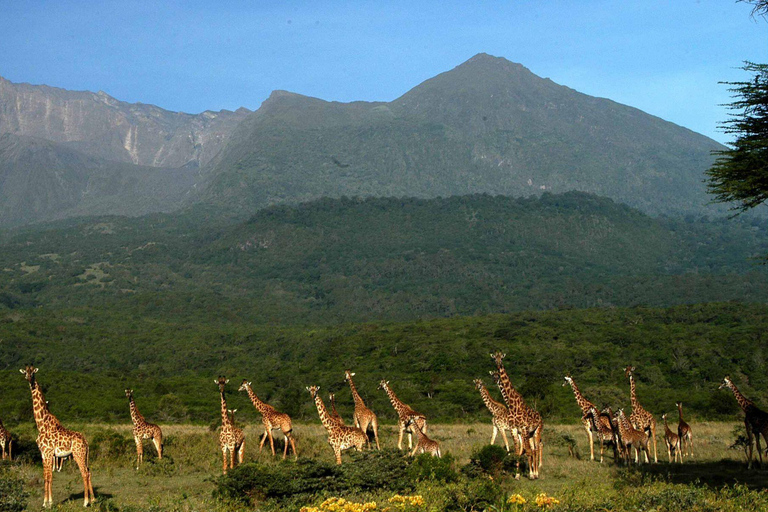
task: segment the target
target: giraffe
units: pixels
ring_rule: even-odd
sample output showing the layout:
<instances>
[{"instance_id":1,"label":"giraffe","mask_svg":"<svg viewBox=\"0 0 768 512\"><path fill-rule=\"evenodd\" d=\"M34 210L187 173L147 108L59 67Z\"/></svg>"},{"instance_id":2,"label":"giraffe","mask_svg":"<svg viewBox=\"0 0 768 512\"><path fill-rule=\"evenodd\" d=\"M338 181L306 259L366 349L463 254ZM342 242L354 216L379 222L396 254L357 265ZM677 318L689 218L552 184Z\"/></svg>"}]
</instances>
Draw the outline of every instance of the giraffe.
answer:
<instances>
[{"instance_id":1,"label":"giraffe","mask_svg":"<svg viewBox=\"0 0 768 512\"><path fill-rule=\"evenodd\" d=\"M63 456L59 457L60 456L55 456L54 461L54 470L57 472L61 472L63 468L64 463L67 459L71 458L71 454ZM45 399L45 403L46 413L50 413L49 405L49 401Z\"/></svg>"},{"instance_id":2,"label":"giraffe","mask_svg":"<svg viewBox=\"0 0 768 512\"><path fill-rule=\"evenodd\" d=\"M630 365L625 368L625 375L629 378L630 386L632 412L629 419L634 428L644 431L649 435L653 443L654 463L658 462L657 456L656 423L654 416L642 407L637 399L636 392L636 386L634 376L635 367Z\"/></svg>"},{"instance_id":3,"label":"giraffe","mask_svg":"<svg viewBox=\"0 0 768 512\"><path fill-rule=\"evenodd\" d=\"M521 438L527 446L527 451L529 462L529 478L536 480L539 476L539 470L543 462L542 441L543 421L539 413L527 405L521 394L513 387L503 364L504 354L499 351L491 355L497 367L497 373L493 374L505 402L510 412L510 416L514 424L519 428Z\"/></svg>"},{"instance_id":4,"label":"giraffe","mask_svg":"<svg viewBox=\"0 0 768 512\"><path fill-rule=\"evenodd\" d=\"M63 427L55 416L48 411L42 391L35 377L38 369L29 365L20 371L28 382L31 390L34 416L38 432L37 442L43 461L44 483L44 507L52 506L52 485L53 469L55 457L61 457L71 454L78 466L83 480L84 492L84 507L96 500L91 481L91 472L89 466L89 449L88 444L83 434L69 430Z\"/></svg>"},{"instance_id":5,"label":"giraffe","mask_svg":"<svg viewBox=\"0 0 768 512\"><path fill-rule=\"evenodd\" d=\"M439 443L429 438L426 434L422 432L415 417L413 415L408 419L407 426L415 432L417 439L416 445L410 455L412 457L419 453L421 454L428 453L434 457L441 458L441 453Z\"/></svg>"},{"instance_id":6,"label":"giraffe","mask_svg":"<svg viewBox=\"0 0 768 512\"><path fill-rule=\"evenodd\" d=\"M245 391L248 395L253 405L262 416L262 421L265 430L260 443L259 451L261 451L267 439L269 438L272 455L275 456L273 430L280 429L284 435L285 441L283 459L287 457L289 443L295 457L297 458L297 453L292 428L292 422L290 416L284 413L278 412L274 407L259 399L252 388L252 383L244 379L241 384L239 391Z\"/></svg>"},{"instance_id":7,"label":"giraffe","mask_svg":"<svg viewBox=\"0 0 768 512\"><path fill-rule=\"evenodd\" d=\"M377 449L381 449L380 447L378 433L378 420L376 414L366 406L362 398L356 388L352 379L355 374L349 370L345 370L345 379L349 384L352 394L355 406L353 417L353 424L367 434L369 425L373 431Z\"/></svg>"},{"instance_id":8,"label":"giraffe","mask_svg":"<svg viewBox=\"0 0 768 512\"><path fill-rule=\"evenodd\" d=\"M682 402L678 401L676 404L679 413L678 434L680 439L682 456L693 456L692 437L692 431L690 425L683 420ZM686 444L688 449L686 454Z\"/></svg>"},{"instance_id":9,"label":"giraffe","mask_svg":"<svg viewBox=\"0 0 768 512\"><path fill-rule=\"evenodd\" d=\"M335 421L341 425L345 425L343 419L336 409L335 400L335 393L329 393L329 401L331 405L331 411L330 415L332 420Z\"/></svg>"},{"instance_id":10,"label":"giraffe","mask_svg":"<svg viewBox=\"0 0 768 512\"><path fill-rule=\"evenodd\" d=\"M378 389L383 389L388 396L398 416L399 437L398 442L398 449L402 451L402 445L403 433L408 432L408 442L409 450L413 448L412 441L413 432L407 425L408 421L412 416L416 418L416 424L425 434L427 430L427 421L426 416L417 412L409 406L397 398L394 392L389 386L389 381L381 380Z\"/></svg>"},{"instance_id":11,"label":"giraffe","mask_svg":"<svg viewBox=\"0 0 768 512\"><path fill-rule=\"evenodd\" d=\"M336 462L339 466L342 462L341 455L341 451L354 447L357 451L361 451L368 441L366 434L359 428L343 425L333 420L327 410L318 392L320 386L311 386L306 388L315 402L321 422L328 433L328 441L334 452Z\"/></svg>"},{"instance_id":12,"label":"giraffe","mask_svg":"<svg viewBox=\"0 0 768 512\"><path fill-rule=\"evenodd\" d=\"M0 419L0 447L2 450L2 460L12 460L12 438L10 433L4 426Z\"/></svg>"},{"instance_id":13,"label":"giraffe","mask_svg":"<svg viewBox=\"0 0 768 512\"><path fill-rule=\"evenodd\" d=\"M133 425L133 435L137 451L137 456L136 469L138 470L140 465L143 461L143 439L150 439L154 445L158 455L158 459L162 459L163 444L162 442L163 438L161 428L154 424L147 422L137 409L132 389L126 389L125 394L129 401L130 414Z\"/></svg>"},{"instance_id":14,"label":"giraffe","mask_svg":"<svg viewBox=\"0 0 768 512\"><path fill-rule=\"evenodd\" d=\"M648 464L650 454L649 445L649 439L645 431L634 428L621 408L617 412L618 420L618 426L620 433L620 438L624 448L628 464L631 459L631 448L634 447L635 451L635 463L639 465L640 461L639 453L642 450L645 455L645 460Z\"/></svg>"},{"instance_id":15,"label":"giraffe","mask_svg":"<svg viewBox=\"0 0 768 512\"><path fill-rule=\"evenodd\" d=\"M752 463L753 439L756 444L757 451L759 459L759 466L762 467L762 451L760 443L760 435L768 445L768 414L755 406L753 402L745 397L738 389L732 381L727 375L720 384L719 389L727 388L731 390L739 405L745 414L745 425L748 441L747 458L748 456L748 469L751 469Z\"/></svg>"},{"instance_id":16,"label":"giraffe","mask_svg":"<svg viewBox=\"0 0 768 512\"><path fill-rule=\"evenodd\" d=\"M601 452L600 453L600 462L602 463L604 459L604 450L606 444L610 444L614 452L614 461L618 460L620 455L619 450L620 444L617 439L616 426L612 424L609 414L598 412L597 407L593 406L589 410L590 416L591 428L600 443Z\"/></svg>"},{"instance_id":17,"label":"giraffe","mask_svg":"<svg viewBox=\"0 0 768 512\"><path fill-rule=\"evenodd\" d=\"M590 448L590 460L594 461L593 432L601 441L601 455L600 462L603 463L603 433L610 429L610 421L605 415L595 414L592 412L597 410L595 405L583 397L575 382L571 376L565 376L563 386L570 385L574 393L578 405L582 410L583 415L581 421L588 435Z\"/></svg>"},{"instance_id":18,"label":"giraffe","mask_svg":"<svg viewBox=\"0 0 768 512\"><path fill-rule=\"evenodd\" d=\"M623 459L628 459L629 455L625 451L626 447L622 441L621 436L621 432L619 427L618 414L614 414L611 408L608 406L600 411L600 415L605 417L609 420L612 436L612 441L615 447L614 460Z\"/></svg>"},{"instance_id":19,"label":"giraffe","mask_svg":"<svg viewBox=\"0 0 768 512\"><path fill-rule=\"evenodd\" d=\"M668 459L671 464L673 461L673 456L676 463L679 457L680 464L682 461L681 437L669 429L667 422L667 415L666 413L661 416L664 422L665 432L664 440L668 451Z\"/></svg>"},{"instance_id":20,"label":"giraffe","mask_svg":"<svg viewBox=\"0 0 768 512\"><path fill-rule=\"evenodd\" d=\"M225 395L225 387L229 380L222 376L213 381L218 385L220 392L222 425L219 438L223 461L223 474L226 474L228 470L234 468L235 464L235 454L237 454L238 463L241 465L244 459L245 441L245 437L241 429L235 427L229 415ZM227 461L227 452L229 452L229 465Z\"/></svg>"},{"instance_id":21,"label":"giraffe","mask_svg":"<svg viewBox=\"0 0 768 512\"><path fill-rule=\"evenodd\" d=\"M483 401L486 406L492 414L492 421L493 429L490 444L493 445L498 433L501 433L507 452L510 451L509 443L506 434L507 429L514 435L514 427L510 424L509 410L504 404L493 399L481 379L475 379L473 382L480 393ZM515 441L515 436L512 441Z\"/></svg>"}]
</instances>

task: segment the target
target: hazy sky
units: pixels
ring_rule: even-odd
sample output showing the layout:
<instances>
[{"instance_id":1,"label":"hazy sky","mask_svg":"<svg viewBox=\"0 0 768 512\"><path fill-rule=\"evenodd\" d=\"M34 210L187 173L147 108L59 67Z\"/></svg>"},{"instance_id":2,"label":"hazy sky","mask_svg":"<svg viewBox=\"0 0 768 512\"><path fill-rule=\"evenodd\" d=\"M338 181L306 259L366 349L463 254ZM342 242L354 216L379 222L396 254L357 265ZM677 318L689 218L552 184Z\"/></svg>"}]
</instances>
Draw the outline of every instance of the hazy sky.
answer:
<instances>
[{"instance_id":1,"label":"hazy sky","mask_svg":"<svg viewBox=\"0 0 768 512\"><path fill-rule=\"evenodd\" d=\"M296 2L283 0L199 1L173 2L0 0L0 75L14 82L44 84L75 90L104 91L120 100L155 104L166 109L195 113L209 109L257 108L273 89L284 89L329 100L392 100L431 76L450 69L481 51L521 63L538 75L583 92L627 104L722 141L728 140L716 127L727 115L721 104L731 101L726 86L717 82L740 80L747 76L737 68L746 60L768 62L768 21L750 18L751 5L728 0L517 1L493 2L441 1L437 2L331 1Z\"/></svg>"}]
</instances>

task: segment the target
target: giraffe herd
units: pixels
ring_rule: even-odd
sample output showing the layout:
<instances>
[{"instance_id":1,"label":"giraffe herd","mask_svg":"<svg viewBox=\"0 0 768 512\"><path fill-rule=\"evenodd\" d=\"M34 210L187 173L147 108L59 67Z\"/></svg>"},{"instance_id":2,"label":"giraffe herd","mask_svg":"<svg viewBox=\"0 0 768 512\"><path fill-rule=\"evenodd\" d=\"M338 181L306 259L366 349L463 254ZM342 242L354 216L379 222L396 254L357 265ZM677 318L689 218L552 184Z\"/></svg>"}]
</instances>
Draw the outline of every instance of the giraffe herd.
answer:
<instances>
[{"instance_id":1,"label":"giraffe herd","mask_svg":"<svg viewBox=\"0 0 768 512\"><path fill-rule=\"evenodd\" d=\"M635 366L628 366L623 370L629 380L632 412L628 418L621 407L615 414L609 406L601 409L584 397L573 378L566 374L563 386L569 385L582 412L581 422L588 436L591 460L595 461L594 438L601 442L600 463L606 445L613 445L615 460L631 461L633 448L635 463L650 461L650 448L653 444L653 459L657 463L656 442L656 419L638 401L634 376ZM543 462L543 420L541 414L527 404L521 394L514 388L503 364L505 354L497 352L490 355L497 369L490 372L500 391L504 403L494 400L481 378L473 381L492 417L491 445L495 443L497 435L501 433L507 452L511 451L506 432L510 431L517 456L525 454L530 479L537 479ZM95 500L89 464L89 446L83 434L66 429L50 411L36 378L37 368L29 365L20 370L30 386L35 423L38 431L37 444L43 460L44 486L44 507L52 506L52 475L66 457L72 457L79 468L83 481L85 507ZM356 374L347 369L344 377L350 388L354 402L353 425L346 425L336 409L334 392L329 394L331 409L329 413L319 393L319 385L306 388L315 404L321 422L326 431L337 465L342 463L342 451L352 448L360 451L371 445L367 432L372 431L376 446L380 450L377 416L364 402L351 378ZM403 435L407 433L410 456L425 452L438 458L442 455L439 443L427 436L427 417L399 399L385 379L377 387L386 393L398 417L398 449L402 450ZM243 462L246 443L244 431L235 425L234 414L237 409L227 409L225 388L229 380L222 376L214 380L220 392L222 426L219 435L223 473ZM275 453L273 431L280 430L285 438L283 458L287 456L289 445L296 458L297 454L291 418L258 398L249 381L243 380L238 391L245 391L257 411L261 414L264 431L260 445L260 452L268 438L273 457ZM762 468L761 435L768 448L768 415L742 394L727 375L718 389L729 389L744 412L748 444L747 450L748 468L752 469L753 447L755 443L759 464ZM669 428L666 413L660 416L664 424L664 441L667 448L669 462L682 462L684 456L693 457L692 429L683 417L682 402L677 401L678 423L676 432ZM131 389L126 389L137 452L136 470L143 461L143 440L151 439L160 460L163 455L163 436L160 426L147 422L139 412ZM11 459L12 436L0 420L0 444L3 459Z\"/></svg>"}]
</instances>

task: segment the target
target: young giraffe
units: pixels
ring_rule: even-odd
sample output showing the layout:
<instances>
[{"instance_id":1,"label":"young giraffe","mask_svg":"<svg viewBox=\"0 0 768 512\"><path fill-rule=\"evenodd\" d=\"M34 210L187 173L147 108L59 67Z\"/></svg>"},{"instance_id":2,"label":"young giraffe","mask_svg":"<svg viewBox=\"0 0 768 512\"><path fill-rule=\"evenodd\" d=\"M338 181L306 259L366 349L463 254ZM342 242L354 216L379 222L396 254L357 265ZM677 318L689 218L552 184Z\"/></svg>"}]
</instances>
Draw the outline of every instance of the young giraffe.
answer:
<instances>
[{"instance_id":1,"label":"young giraffe","mask_svg":"<svg viewBox=\"0 0 768 512\"><path fill-rule=\"evenodd\" d=\"M629 418L630 423L637 429L648 433L653 444L654 459L654 463L658 462L657 456L656 421L653 415L643 408L637 400L636 391L636 386L633 373L635 370L635 366L627 366L625 369L625 375L629 378L630 386L632 412Z\"/></svg>"},{"instance_id":2,"label":"young giraffe","mask_svg":"<svg viewBox=\"0 0 768 512\"><path fill-rule=\"evenodd\" d=\"M492 421L493 429L490 444L493 445L498 433L501 433L507 452L511 451L506 433L508 429L513 435L513 441L516 441L514 429L510 422L509 411L506 405L493 399L481 379L474 379L475 388L480 392L483 402L492 414Z\"/></svg>"},{"instance_id":3,"label":"young giraffe","mask_svg":"<svg viewBox=\"0 0 768 512\"><path fill-rule=\"evenodd\" d=\"M424 434L419 427L416 418L412 416L408 419L407 426L410 428L416 433L417 440L416 445L410 455L412 457L419 453L421 454L428 453L434 457L442 458L438 442L431 439Z\"/></svg>"},{"instance_id":4,"label":"young giraffe","mask_svg":"<svg viewBox=\"0 0 768 512\"><path fill-rule=\"evenodd\" d=\"M287 456L289 443L295 457L297 457L295 442L292 431L292 422L290 416L287 414L279 412L272 406L260 400L253 390L250 382L244 379L238 391L246 391L252 403L262 416L262 421L265 431L260 443L259 451L261 451L267 439L269 438L272 455L275 456L273 430L280 429L284 435L285 441L283 459Z\"/></svg>"},{"instance_id":5,"label":"young giraffe","mask_svg":"<svg viewBox=\"0 0 768 512\"><path fill-rule=\"evenodd\" d=\"M333 450L337 464L342 464L341 453L344 450L355 447L357 451L362 451L368 440L366 435L361 429L354 427L342 425L333 420L327 411L324 403L318 393L319 386L306 387L315 402L321 422L328 433L328 441Z\"/></svg>"},{"instance_id":6,"label":"young giraffe","mask_svg":"<svg viewBox=\"0 0 768 512\"><path fill-rule=\"evenodd\" d=\"M496 364L498 373L497 384L508 407L513 424L519 428L521 437L528 446L529 472L529 478L536 480L539 476L539 470L543 462L542 443L543 420L539 413L527 405L521 394L513 387L503 364L504 354L499 352L490 355Z\"/></svg>"},{"instance_id":7,"label":"young giraffe","mask_svg":"<svg viewBox=\"0 0 768 512\"><path fill-rule=\"evenodd\" d=\"M230 380L222 376L213 381L218 385L220 392L222 425L219 438L223 461L223 474L226 474L228 470L234 468L235 464L235 454L237 454L238 463L242 465L244 458L245 442L245 438L242 430L235 427L229 415L225 395L225 386ZM229 452L229 465L227 461L227 452Z\"/></svg>"},{"instance_id":8,"label":"young giraffe","mask_svg":"<svg viewBox=\"0 0 768 512\"><path fill-rule=\"evenodd\" d=\"M617 425L614 425L609 414L598 412L597 408L593 406L590 410L590 421L593 422L591 426L593 432L595 432L601 448L600 457L601 464L604 459L605 444L611 444L614 452L614 461L618 461L620 456L619 450L620 446L617 434Z\"/></svg>"},{"instance_id":9,"label":"young giraffe","mask_svg":"<svg viewBox=\"0 0 768 512\"><path fill-rule=\"evenodd\" d=\"M125 393L129 401L130 412L133 425L133 436L135 441L137 452L137 456L136 469L138 470L140 465L143 461L143 439L150 439L154 445L158 455L158 459L162 459L163 444L162 443L163 438L161 428L154 424L147 422L137 409L133 395L133 390L126 388Z\"/></svg>"},{"instance_id":10,"label":"young giraffe","mask_svg":"<svg viewBox=\"0 0 768 512\"><path fill-rule=\"evenodd\" d=\"M693 457L692 436L692 431L690 425L685 422L683 418L682 406L682 402L675 402L679 413L678 434L681 444L682 457L688 455ZM686 454L686 444L688 449Z\"/></svg>"},{"instance_id":11,"label":"young giraffe","mask_svg":"<svg viewBox=\"0 0 768 512\"><path fill-rule=\"evenodd\" d=\"M612 433L612 438L615 448L615 455L614 459L628 460L629 456L626 452L626 447L622 441L618 418L618 414L614 414L610 407L606 407L600 411L600 415L608 418Z\"/></svg>"},{"instance_id":12,"label":"young giraffe","mask_svg":"<svg viewBox=\"0 0 768 512\"><path fill-rule=\"evenodd\" d=\"M664 422L665 434L664 440L668 451L668 459L671 464L673 461L673 456L676 463L679 457L679 462L682 463L681 439L679 435L671 431L668 426L667 419L667 415L666 413L661 416Z\"/></svg>"},{"instance_id":13,"label":"young giraffe","mask_svg":"<svg viewBox=\"0 0 768 512\"><path fill-rule=\"evenodd\" d=\"M417 412L409 406L397 398L395 394L389 386L389 381L381 380L378 389L383 389L388 396L398 416L399 437L398 442L398 449L402 451L402 445L403 433L408 432L408 442L409 450L413 448L412 441L412 437L413 433L412 429L407 426L408 421L411 417L415 417L417 426L421 429L424 434L427 430L427 423L426 416Z\"/></svg>"},{"instance_id":14,"label":"young giraffe","mask_svg":"<svg viewBox=\"0 0 768 512\"><path fill-rule=\"evenodd\" d=\"M355 406L353 417L353 424L367 434L369 426L372 428L377 447L380 451L378 432L378 419L374 412L366 406L362 398L359 394L353 382L352 377L356 374L347 369L345 372L345 379L349 384L352 394Z\"/></svg>"},{"instance_id":15,"label":"young giraffe","mask_svg":"<svg viewBox=\"0 0 768 512\"><path fill-rule=\"evenodd\" d=\"M2 460L12 460L12 438L10 433L4 426L0 419L0 447L2 450Z\"/></svg>"},{"instance_id":16,"label":"young giraffe","mask_svg":"<svg viewBox=\"0 0 768 512\"><path fill-rule=\"evenodd\" d=\"M645 460L648 464L650 454L649 445L649 439L644 430L634 428L630 421L626 417L623 409L619 409L617 414L618 416L618 426L620 433L620 438L625 450L625 454L627 458L628 464L631 459L631 448L634 447L635 451L635 463L639 465L640 461L639 456L641 449L645 455Z\"/></svg>"},{"instance_id":17,"label":"young giraffe","mask_svg":"<svg viewBox=\"0 0 768 512\"><path fill-rule=\"evenodd\" d=\"M331 405L331 414L330 412L331 419L341 425L345 425L343 419L336 409L335 400L335 393L329 393L329 401Z\"/></svg>"},{"instance_id":18,"label":"young giraffe","mask_svg":"<svg viewBox=\"0 0 768 512\"><path fill-rule=\"evenodd\" d=\"M738 389L727 375L718 389L727 388L731 390L735 398L745 414L745 425L748 441L747 458L748 456L748 469L752 469L753 439L756 444L760 467L762 467L762 451L760 443L760 435L768 445L768 414L755 406L753 402L745 397Z\"/></svg>"},{"instance_id":19,"label":"young giraffe","mask_svg":"<svg viewBox=\"0 0 768 512\"><path fill-rule=\"evenodd\" d=\"M594 461L594 448L593 444L594 440L593 435L593 431L598 437L602 437L604 432L610 429L610 422L608 418L603 415L594 415L592 411L598 410L595 405L583 397L575 382L571 376L565 376L563 386L570 385L574 393L578 405L582 410L583 415L581 421L588 435L590 448L590 460ZM600 462L603 463L603 442L601 438L601 455Z\"/></svg>"},{"instance_id":20,"label":"young giraffe","mask_svg":"<svg viewBox=\"0 0 768 512\"><path fill-rule=\"evenodd\" d=\"M52 506L52 483L54 460L57 456L63 457L71 453L79 468L83 480L84 490L84 506L88 506L95 498L91 480L91 472L89 466L89 448L85 437L80 433L65 429L60 423L47 409L45 399L35 376L38 369L32 366L28 366L20 370L29 384L32 396L33 412L38 432L37 443L43 460L44 480L44 507Z\"/></svg>"}]
</instances>

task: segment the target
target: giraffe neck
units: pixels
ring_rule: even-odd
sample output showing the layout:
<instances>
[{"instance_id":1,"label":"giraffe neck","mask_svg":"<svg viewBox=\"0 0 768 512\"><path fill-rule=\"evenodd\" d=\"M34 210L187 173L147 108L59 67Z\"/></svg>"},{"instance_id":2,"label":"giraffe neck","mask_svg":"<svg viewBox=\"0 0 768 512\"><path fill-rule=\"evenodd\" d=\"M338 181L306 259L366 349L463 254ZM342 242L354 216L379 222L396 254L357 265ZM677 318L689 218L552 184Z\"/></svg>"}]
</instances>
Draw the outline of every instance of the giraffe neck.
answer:
<instances>
[{"instance_id":1,"label":"giraffe neck","mask_svg":"<svg viewBox=\"0 0 768 512\"><path fill-rule=\"evenodd\" d=\"M594 405L590 402L585 399L578 388L574 380L570 379L570 384L573 390L577 403L585 414L589 413L591 409Z\"/></svg>"},{"instance_id":2,"label":"giraffe neck","mask_svg":"<svg viewBox=\"0 0 768 512\"><path fill-rule=\"evenodd\" d=\"M385 390L393 406L400 416L402 410L403 411L406 408L403 403L399 400L389 386L385 386Z\"/></svg>"},{"instance_id":3,"label":"giraffe neck","mask_svg":"<svg viewBox=\"0 0 768 512\"><path fill-rule=\"evenodd\" d=\"M144 417L138 412L133 395L130 398L130 408L131 418L134 425L139 425L144 423Z\"/></svg>"},{"instance_id":4,"label":"giraffe neck","mask_svg":"<svg viewBox=\"0 0 768 512\"><path fill-rule=\"evenodd\" d=\"M270 407L264 402L260 400L252 389L251 386L247 386L246 389L248 395L255 408L263 415Z\"/></svg>"},{"instance_id":5,"label":"giraffe neck","mask_svg":"<svg viewBox=\"0 0 768 512\"><path fill-rule=\"evenodd\" d=\"M329 416L323 401L319 394L316 394L314 398L315 402L322 425L328 430L332 429L335 425Z\"/></svg>"},{"instance_id":6,"label":"giraffe neck","mask_svg":"<svg viewBox=\"0 0 768 512\"><path fill-rule=\"evenodd\" d=\"M499 363L497 367L499 374L499 386L502 396L511 412L519 409L522 402L520 394L514 389L503 365Z\"/></svg>"},{"instance_id":7,"label":"giraffe neck","mask_svg":"<svg viewBox=\"0 0 768 512\"><path fill-rule=\"evenodd\" d=\"M480 388L480 391L482 399L487 408L494 414L499 408L504 405L494 400L487 389L483 384Z\"/></svg>"},{"instance_id":8,"label":"giraffe neck","mask_svg":"<svg viewBox=\"0 0 768 512\"><path fill-rule=\"evenodd\" d=\"M631 404L633 411L639 408L641 408L637 400L636 393L636 387L634 377L631 373L629 377L630 383Z\"/></svg>"},{"instance_id":9,"label":"giraffe neck","mask_svg":"<svg viewBox=\"0 0 768 512\"><path fill-rule=\"evenodd\" d=\"M683 421L682 403L680 403L679 405L678 403L679 420L682 421Z\"/></svg>"},{"instance_id":10,"label":"giraffe neck","mask_svg":"<svg viewBox=\"0 0 768 512\"><path fill-rule=\"evenodd\" d=\"M729 386L741 408L746 412L748 408L753 407L753 402L745 397L732 382L730 386Z\"/></svg>"},{"instance_id":11,"label":"giraffe neck","mask_svg":"<svg viewBox=\"0 0 768 512\"><path fill-rule=\"evenodd\" d=\"M37 381L35 379L30 385L32 397L33 408L33 412L37 428L39 432L43 432L49 424L49 418L53 417L48 410L44 396Z\"/></svg>"},{"instance_id":12,"label":"giraffe neck","mask_svg":"<svg viewBox=\"0 0 768 512\"><path fill-rule=\"evenodd\" d=\"M619 429L622 436L624 436L629 432L629 428L630 426L628 420L626 416L622 411L619 415L618 422Z\"/></svg>"},{"instance_id":13,"label":"giraffe neck","mask_svg":"<svg viewBox=\"0 0 768 512\"><path fill-rule=\"evenodd\" d=\"M221 400L221 407L222 427L228 426L232 426L232 424L228 412L224 389L220 390Z\"/></svg>"},{"instance_id":14,"label":"giraffe neck","mask_svg":"<svg viewBox=\"0 0 768 512\"><path fill-rule=\"evenodd\" d=\"M356 407L360 406L365 407L365 403L357 391L351 377L349 377L348 382L350 387L354 402Z\"/></svg>"},{"instance_id":15,"label":"giraffe neck","mask_svg":"<svg viewBox=\"0 0 768 512\"><path fill-rule=\"evenodd\" d=\"M666 417L664 419L665 432L668 434L672 434L673 432L669 429Z\"/></svg>"}]
</instances>

